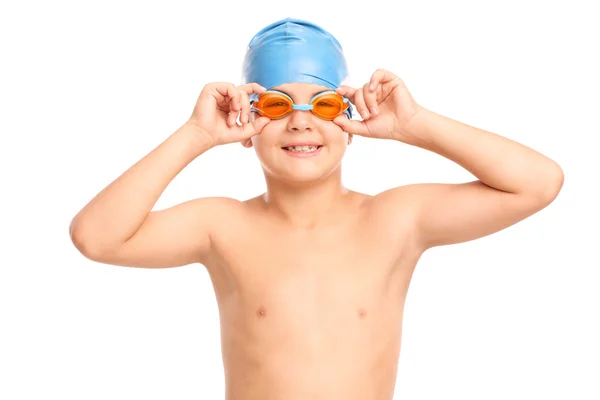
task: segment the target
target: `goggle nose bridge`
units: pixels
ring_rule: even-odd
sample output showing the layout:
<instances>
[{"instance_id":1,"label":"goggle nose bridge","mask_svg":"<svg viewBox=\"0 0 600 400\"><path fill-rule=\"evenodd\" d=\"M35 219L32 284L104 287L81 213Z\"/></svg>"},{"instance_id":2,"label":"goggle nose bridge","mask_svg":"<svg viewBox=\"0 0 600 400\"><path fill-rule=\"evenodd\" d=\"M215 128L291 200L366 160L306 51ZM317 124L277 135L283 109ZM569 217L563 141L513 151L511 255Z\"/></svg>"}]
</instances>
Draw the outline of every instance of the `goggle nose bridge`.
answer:
<instances>
[{"instance_id":1,"label":"goggle nose bridge","mask_svg":"<svg viewBox=\"0 0 600 400\"><path fill-rule=\"evenodd\" d=\"M311 110L314 108L312 104L302 104L298 105L294 104L292 106L293 109L300 110Z\"/></svg>"}]
</instances>

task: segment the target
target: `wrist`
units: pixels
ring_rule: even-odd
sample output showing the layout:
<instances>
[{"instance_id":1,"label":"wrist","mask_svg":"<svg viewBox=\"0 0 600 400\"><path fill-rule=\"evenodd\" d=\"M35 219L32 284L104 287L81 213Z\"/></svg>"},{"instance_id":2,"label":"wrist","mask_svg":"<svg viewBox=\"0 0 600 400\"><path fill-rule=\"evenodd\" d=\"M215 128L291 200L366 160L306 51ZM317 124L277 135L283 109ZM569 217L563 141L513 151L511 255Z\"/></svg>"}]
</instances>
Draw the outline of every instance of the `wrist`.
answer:
<instances>
[{"instance_id":1,"label":"wrist","mask_svg":"<svg viewBox=\"0 0 600 400\"><path fill-rule=\"evenodd\" d=\"M420 147L426 141L424 135L425 134L424 123L430 116L431 111L421 106L417 106L416 113L407 121L399 135L401 141L407 144Z\"/></svg>"},{"instance_id":2,"label":"wrist","mask_svg":"<svg viewBox=\"0 0 600 400\"><path fill-rule=\"evenodd\" d=\"M211 135L195 126L190 125L186 123L178 129L176 133L184 137L186 141L188 141L190 149L199 155L207 151L215 146L214 140Z\"/></svg>"}]
</instances>

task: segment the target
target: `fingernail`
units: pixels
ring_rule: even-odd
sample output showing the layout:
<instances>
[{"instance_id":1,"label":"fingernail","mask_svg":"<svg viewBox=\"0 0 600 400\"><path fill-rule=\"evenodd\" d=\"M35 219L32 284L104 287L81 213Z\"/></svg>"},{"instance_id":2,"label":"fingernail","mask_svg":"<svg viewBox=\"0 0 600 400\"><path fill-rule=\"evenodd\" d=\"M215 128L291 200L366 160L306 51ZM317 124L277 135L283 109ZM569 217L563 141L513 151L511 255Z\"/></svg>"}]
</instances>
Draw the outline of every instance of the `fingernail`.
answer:
<instances>
[{"instance_id":1,"label":"fingernail","mask_svg":"<svg viewBox=\"0 0 600 400\"><path fill-rule=\"evenodd\" d=\"M371 111L373 115L377 115L378 113L378 109L377 107L373 107L372 106Z\"/></svg>"},{"instance_id":2,"label":"fingernail","mask_svg":"<svg viewBox=\"0 0 600 400\"><path fill-rule=\"evenodd\" d=\"M245 116L244 117L244 122L247 123L248 123L249 119L248 115L247 115Z\"/></svg>"}]
</instances>

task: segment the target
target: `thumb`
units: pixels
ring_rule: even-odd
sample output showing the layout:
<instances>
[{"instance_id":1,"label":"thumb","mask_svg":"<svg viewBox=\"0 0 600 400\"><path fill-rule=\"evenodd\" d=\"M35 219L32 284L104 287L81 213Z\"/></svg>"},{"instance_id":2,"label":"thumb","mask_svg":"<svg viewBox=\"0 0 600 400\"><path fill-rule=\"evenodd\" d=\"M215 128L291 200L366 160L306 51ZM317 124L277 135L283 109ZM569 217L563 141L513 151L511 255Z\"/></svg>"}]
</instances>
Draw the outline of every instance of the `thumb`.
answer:
<instances>
[{"instance_id":1,"label":"thumb","mask_svg":"<svg viewBox=\"0 0 600 400\"><path fill-rule=\"evenodd\" d=\"M244 129L245 133L249 135L253 135L261 133L264 127L271 121L269 118L265 117L259 117L250 124L245 124Z\"/></svg>"},{"instance_id":2,"label":"thumb","mask_svg":"<svg viewBox=\"0 0 600 400\"><path fill-rule=\"evenodd\" d=\"M347 116L338 116L332 121L342 128L345 132L364 136L368 136L368 130L366 126L364 121L352 120L348 119Z\"/></svg>"},{"instance_id":3,"label":"thumb","mask_svg":"<svg viewBox=\"0 0 600 400\"><path fill-rule=\"evenodd\" d=\"M269 118L265 117L258 117L253 123L256 134L262 132L263 128L271 121Z\"/></svg>"}]
</instances>

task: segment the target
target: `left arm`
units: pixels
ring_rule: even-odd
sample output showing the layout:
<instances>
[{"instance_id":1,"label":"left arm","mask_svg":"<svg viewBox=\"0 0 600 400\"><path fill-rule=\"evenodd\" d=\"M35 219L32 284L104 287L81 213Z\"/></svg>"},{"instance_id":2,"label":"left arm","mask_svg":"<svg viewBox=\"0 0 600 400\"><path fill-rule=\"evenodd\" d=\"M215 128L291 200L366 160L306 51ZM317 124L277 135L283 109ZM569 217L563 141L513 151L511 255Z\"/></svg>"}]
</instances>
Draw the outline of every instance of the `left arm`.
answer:
<instances>
[{"instance_id":1,"label":"left arm","mask_svg":"<svg viewBox=\"0 0 600 400\"><path fill-rule=\"evenodd\" d=\"M526 146L504 137L456 121L419 106L419 110L404 128L401 136L403 142L437 153L457 163L476 176L478 180L460 184L413 184L392 189L377 195L386 199L385 203L397 208L400 203L404 207L409 206L416 211L416 230L417 240L424 250L431 247L468 241L488 235L508 227L543 209L553 201L561 189L564 177L562 169L555 161ZM392 214L401 210L389 210Z\"/></svg>"}]
</instances>

